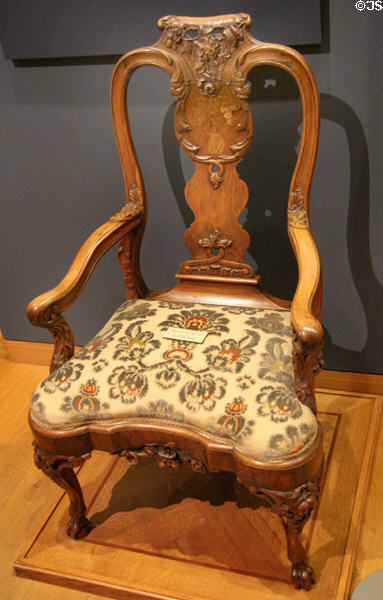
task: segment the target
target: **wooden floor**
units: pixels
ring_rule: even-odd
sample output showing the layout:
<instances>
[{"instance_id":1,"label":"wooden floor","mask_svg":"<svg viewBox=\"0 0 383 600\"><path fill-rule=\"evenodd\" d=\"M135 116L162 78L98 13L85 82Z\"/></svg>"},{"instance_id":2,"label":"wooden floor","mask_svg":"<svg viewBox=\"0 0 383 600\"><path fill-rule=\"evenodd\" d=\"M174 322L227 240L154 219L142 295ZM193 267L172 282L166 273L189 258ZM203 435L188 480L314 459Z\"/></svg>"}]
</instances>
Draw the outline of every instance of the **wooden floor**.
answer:
<instances>
[{"instance_id":1,"label":"wooden floor","mask_svg":"<svg viewBox=\"0 0 383 600\"><path fill-rule=\"evenodd\" d=\"M31 450L31 438L26 419L30 394L34 387L48 372L47 367L0 359L0 402L2 419L7 425L2 427L0 439L0 482L1 486L0 513L0 599L5 600L62 600L86 600L101 598L92 594L77 591L19 578L14 575L12 565L32 537L47 511L58 496L57 488L33 466ZM366 576L378 569L383 569L383 514L381 508L383 504L383 431L381 426L377 449L357 553L352 583L352 589Z\"/></svg>"}]
</instances>

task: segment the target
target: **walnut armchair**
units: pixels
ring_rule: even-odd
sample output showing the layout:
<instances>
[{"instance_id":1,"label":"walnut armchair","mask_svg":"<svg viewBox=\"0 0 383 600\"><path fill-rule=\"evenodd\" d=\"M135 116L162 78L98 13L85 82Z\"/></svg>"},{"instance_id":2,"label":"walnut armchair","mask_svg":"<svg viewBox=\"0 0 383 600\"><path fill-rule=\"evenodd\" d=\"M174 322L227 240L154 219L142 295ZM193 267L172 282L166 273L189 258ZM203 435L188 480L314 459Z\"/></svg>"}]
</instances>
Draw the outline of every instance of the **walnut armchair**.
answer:
<instances>
[{"instance_id":1,"label":"walnut armchair","mask_svg":"<svg viewBox=\"0 0 383 600\"><path fill-rule=\"evenodd\" d=\"M292 564L291 577L295 587L310 589L315 580L299 536L318 498L323 456L321 428L316 418L313 379L321 364L323 333L319 318L321 299L320 261L310 228L308 208L310 184L316 155L319 118L318 94L312 72L301 55L287 47L259 42L249 35L250 18L246 13L208 18L163 17L158 24L163 33L156 44L127 53L116 65L111 83L111 102L115 131L126 187L126 205L85 242L61 284L31 302L27 311L31 324L48 328L55 340L50 376L38 386L31 399L30 424L33 432L36 465L68 492L70 500L69 536L81 539L91 528L79 483L73 469L84 462L94 448L126 457L130 465L148 457L163 465L178 466L187 461L195 471L232 471L253 493L261 495L280 516L287 535L287 551ZM250 92L248 71L261 64L274 64L292 75L299 86L303 110L303 129L299 155L292 178L287 209L288 232L299 266L299 282L292 302L275 298L260 288L259 278L243 259L250 237L237 221L248 200L247 186L238 176L237 167L252 140L252 120L246 100ZM179 266L178 283L172 289L149 291L140 272L139 251L145 226L147 207L144 185L131 138L125 99L127 82L135 69L148 64L160 67L171 77L170 90L177 100L174 131L181 146L195 165L195 173L186 186L185 197L196 218L183 237L191 255ZM62 314L79 295L100 258L117 242L127 297L102 330L74 356L74 337Z\"/></svg>"}]
</instances>

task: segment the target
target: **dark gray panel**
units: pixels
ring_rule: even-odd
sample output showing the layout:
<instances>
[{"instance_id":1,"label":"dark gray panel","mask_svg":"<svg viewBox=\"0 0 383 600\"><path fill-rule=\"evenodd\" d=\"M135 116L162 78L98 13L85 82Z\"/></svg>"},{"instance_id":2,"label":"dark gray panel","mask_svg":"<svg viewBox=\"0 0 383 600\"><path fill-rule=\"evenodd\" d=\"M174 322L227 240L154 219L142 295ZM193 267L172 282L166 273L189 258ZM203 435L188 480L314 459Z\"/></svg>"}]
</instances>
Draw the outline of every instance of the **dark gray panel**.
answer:
<instances>
[{"instance_id":1,"label":"dark gray panel","mask_svg":"<svg viewBox=\"0 0 383 600\"><path fill-rule=\"evenodd\" d=\"M188 0L112 0L1 0L0 5L0 37L6 58L20 59L71 57L109 55L118 55L136 47L153 43L159 37L156 25L157 19L166 14L187 14L193 16L207 16L219 13L248 12L253 18L252 32L258 39L293 45L321 44L320 0L244 0L240 3L235 0L196 0L192 3Z\"/></svg>"}]
</instances>

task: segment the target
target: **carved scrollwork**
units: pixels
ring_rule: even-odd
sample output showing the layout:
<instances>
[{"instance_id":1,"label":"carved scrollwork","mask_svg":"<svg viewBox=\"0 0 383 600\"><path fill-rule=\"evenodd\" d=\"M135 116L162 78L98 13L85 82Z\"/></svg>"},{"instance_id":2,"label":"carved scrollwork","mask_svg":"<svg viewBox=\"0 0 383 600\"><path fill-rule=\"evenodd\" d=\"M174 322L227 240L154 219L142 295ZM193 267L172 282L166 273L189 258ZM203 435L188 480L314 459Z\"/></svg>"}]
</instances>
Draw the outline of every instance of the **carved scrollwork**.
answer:
<instances>
[{"instance_id":1,"label":"carved scrollwork","mask_svg":"<svg viewBox=\"0 0 383 600\"><path fill-rule=\"evenodd\" d=\"M324 362L323 360L322 343L315 348L308 347L303 344L295 331L293 337L292 357L295 382L295 391L300 401L311 409L316 414L316 403L313 388L313 383L314 377L323 367Z\"/></svg>"},{"instance_id":2,"label":"carved scrollwork","mask_svg":"<svg viewBox=\"0 0 383 600\"><path fill-rule=\"evenodd\" d=\"M223 180L224 168L221 162L217 161L215 162L211 162L209 165L209 170L208 168L209 176L209 180L215 190L219 187Z\"/></svg>"},{"instance_id":3,"label":"carved scrollwork","mask_svg":"<svg viewBox=\"0 0 383 600\"><path fill-rule=\"evenodd\" d=\"M70 513L71 519L68 525L67 532L70 537L77 539L86 536L92 528L90 521L85 516L86 509L81 489L76 476L73 470L74 467L80 467L87 459L91 457L91 453L86 453L80 456L64 456L48 455L42 452L35 441L33 442L34 454L34 461L37 468L41 469L44 474L67 492L70 500Z\"/></svg>"},{"instance_id":4,"label":"carved scrollwork","mask_svg":"<svg viewBox=\"0 0 383 600\"><path fill-rule=\"evenodd\" d=\"M222 68L244 39L244 27L249 24L249 16L242 14L234 16L230 21L224 20L207 23L187 22L175 16L168 16L159 20L159 27L165 31L165 43L166 47L176 51L183 55L187 56L189 62L193 65L193 69L197 77L197 85L200 93L207 96L216 96L220 91L222 79Z\"/></svg>"},{"instance_id":5,"label":"carved scrollwork","mask_svg":"<svg viewBox=\"0 0 383 600\"><path fill-rule=\"evenodd\" d=\"M159 26L164 32L159 44L172 57L175 73L171 81L170 91L179 101L177 105L175 121L176 135L181 145L193 160L207 164L210 183L214 189L218 189L224 178L224 163L232 162L242 157L250 143L252 135L251 115L246 104L242 101L250 92L250 84L235 72L235 81L226 71L227 64L246 41L246 31L251 21L249 15L240 14L206 20L168 16L160 19ZM200 121L208 114L218 125L214 143L211 139L201 144L192 139L194 130L207 127ZM206 102L202 102L198 118L195 113L199 95L206 98ZM219 106L215 101L219 95Z\"/></svg>"},{"instance_id":6,"label":"carved scrollwork","mask_svg":"<svg viewBox=\"0 0 383 600\"><path fill-rule=\"evenodd\" d=\"M291 194L291 197L288 209L288 221L289 225L295 228L309 228L309 223L308 216L304 201L304 193L303 189L298 185Z\"/></svg>"},{"instance_id":7,"label":"carved scrollwork","mask_svg":"<svg viewBox=\"0 0 383 600\"><path fill-rule=\"evenodd\" d=\"M39 326L46 328L49 330L53 338L54 344L54 350L50 368L51 373L60 367L74 355L74 339L73 334L69 325L55 305L53 305L44 310L39 319Z\"/></svg>"},{"instance_id":8,"label":"carved scrollwork","mask_svg":"<svg viewBox=\"0 0 383 600\"><path fill-rule=\"evenodd\" d=\"M291 490L284 491L251 487L249 488L252 493L266 500L272 511L276 513L280 518L284 526L286 535L288 556L291 562L291 581L297 589L301 589L310 590L315 581L315 576L312 568L308 565L306 551L302 543L300 535L304 526L308 520L318 500L320 492L320 480L323 469L323 460L321 466L313 479L302 484Z\"/></svg>"},{"instance_id":9,"label":"carved scrollwork","mask_svg":"<svg viewBox=\"0 0 383 600\"><path fill-rule=\"evenodd\" d=\"M240 277L249 278L254 277L254 272L251 266L246 263L227 259L225 257L226 250L232 246L232 240L222 233L216 228L206 237L198 240L198 244L202 247L210 251L210 255L206 258L196 259L191 259L183 262L180 266L180 273L199 275L210 275L224 277ZM212 250L217 249L219 254L213 254Z\"/></svg>"},{"instance_id":10,"label":"carved scrollwork","mask_svg":"<svg viewBox=\"0 0 383 600\"><path fill-rule=\"evenodd\" d=\"M226 236L222 235L219 229L215 228L211 234L207 238L203 238L198 241L199 245L206 248L215 248L220 249L220 251L224 252L224 250L232 245L232 240L227 238Z\"/></svg>"},{"instance_id":11,"label":"carved scrollwork","mask_svg":"<svg viewBox=\"0 0 383 600\"><path fill-rule=\"evenodd\" d=\"M127 299L133 299L138 297L136 286L136 279L131 248L131 240L128 233L121 241L118 248L118 254L123 274L123 278L125 285L126 291L126 295Z\"/></svg>"},{"instance_id":12,"label":"carved scrollwork","mask_svg":"<svg viewBox=\"0 0 383 600\"><path fill-rule=\"evenodd\" d=\"M129 465L138 464L139 460L154 459L160 467L180 468L183 463L188 463L194 471L202 473L206 471L207 469L205 464L192 457L182 450L175 449L175 442L169 442L162 445L150 444L146 444L138 448L118 451L116 454L127 459Z\"/></svg>"},{"instance_id":13,"label":"carved scrollwork","mask_svg":"<svg viewBox=\"0 0 383 600\"><path fill-rule=\"evenodd\" d=\"M126 221L138 216L142 214L143 208L143 198L141 189L134 183L130 186L128 194L128 199L126 203L122 209L117 213L110 218L111 221Z\"/></svg>"},{"instance_id":14,"label":"carved scrollwork","mask_svg":"<svg viewBox=\"0 0 383 600\"><path fill-rule=\"evenodd\" d=\"M300 533L311 514L319 497L320 491L320 486L319 484L323 468L323 464L320 470L319 470L314 479L299 486L292 490L284 491L261 489L256 493L267 499L271 506L271 509L279 515L286 529L293 533Z\"/></svg>"},{"instance_id":15,"label":"carved scrollwork","mask_svg":"<svg viewBox=\"0 0 383 600\"><path fill-rule=\"evenodd\" d=\"M79 456L50 456L43 453L40 449L35 441L33 441L32 445L34 449L34 460L36 467L40 469L53 481L62 487L64 487L61 473L63 469L67 468L71 469L82 466L85 461L91 457L91 453L89 452Z\"/></svg>"}]
</instances>

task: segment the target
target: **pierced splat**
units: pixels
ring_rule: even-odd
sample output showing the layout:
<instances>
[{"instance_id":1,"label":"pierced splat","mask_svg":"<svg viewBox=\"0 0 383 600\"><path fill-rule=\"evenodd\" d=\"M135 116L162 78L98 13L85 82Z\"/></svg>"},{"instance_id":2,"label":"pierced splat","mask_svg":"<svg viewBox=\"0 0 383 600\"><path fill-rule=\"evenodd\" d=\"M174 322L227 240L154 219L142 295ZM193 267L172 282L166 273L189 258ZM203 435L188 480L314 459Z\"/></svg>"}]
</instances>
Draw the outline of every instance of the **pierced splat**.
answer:
<instances>
[{"instance_id":1,"label":"pierced splat","mask_svg":"<svg viewBox=\"0 0 383 600\"><path fill-rule=\"evenodd\" d=\"M164 32L157 46L164 47L171 56L177 71L171 82L171 91L178 100L175 118L175 132L180 145L196 166L195 173L186 186L185 197L196 219L185 233L185 242L191 252L191 258L180 265L179 275L232 277L252 279L256 284L252 267L243 261L243 256L249 245L249 235L237 221L248 200L248 190L246 184L239 178L236 168L250 144L253 134L251 113L244 99L250 92L250 85L242 75L236 63L236 56L248 38L246 30L250 23L248 15L234 15L226 17L206 20L170 16L160 20L159 25ZM201 240L213 239L216 233L231 242L217 246L201 243ZM219 253L214 252L214 248L219 248Z\"/></svg>"}]
</instances>

